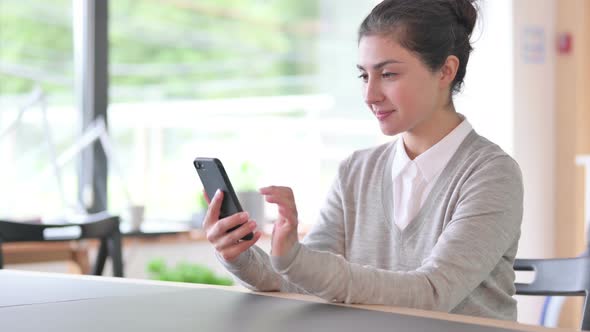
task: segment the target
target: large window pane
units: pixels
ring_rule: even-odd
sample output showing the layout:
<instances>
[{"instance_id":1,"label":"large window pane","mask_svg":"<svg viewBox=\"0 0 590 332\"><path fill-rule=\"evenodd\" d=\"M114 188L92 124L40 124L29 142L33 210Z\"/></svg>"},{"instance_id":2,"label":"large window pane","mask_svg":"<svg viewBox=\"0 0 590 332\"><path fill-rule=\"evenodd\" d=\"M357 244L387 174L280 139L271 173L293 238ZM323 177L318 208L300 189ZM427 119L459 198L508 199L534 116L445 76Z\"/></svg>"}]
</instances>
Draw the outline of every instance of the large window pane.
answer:
<instances>
[{"instance_id":1,"label":"large window pane","mask_svg":"<svg viewBox=\"0 0 590 332\"><path fill-rule=\"evenodd\" d=\"M75 140L77 115L73 108L72 78L73 74L71 1L61 0L51 2L2 0L0 4L0 154L2 158L0 169L0 215L14 217L33 217L63 214L76 206L76 166L74 161L64 162L57 173L52 162L70 147ZM47 126L43 116L47 115Z\"/></svg>"},{"instance_id":2,"label":"large window pane","mask_svg":"<svg viewBox=\"0 0 590 332\"><path fill-rule=\"evenodd\" d=\"M222 159L237 189L242 190L269 184L294 187L303 222L312 222L335 173L339 161L353 150L382 141L378 128L363 106L356 74L356 26L373 4L351 2L346 5L333 0L277 1L144 1L120 0L109 2L109 70L110 83L109 131L114 150L109 162L109 211L123 214L130 203L145 205L148 219L189 220L197 210L201 186L190 162L197 156L210 156ZM0 128L5 129L18 114L18 108L37 83L47 96L49 120L58 158L65 155L78 139L79 115L73 104L71 1L51 2L1 0L0 5L0 83ZM52 170L41 114L38 105L25 113L22 124L8 136L1 139L0 146L8 161L2 180L10 185L3 192L3 213L30 214L63 213L62 198L66 207L76 206L75 156L62 163L60 183ZM28 196L17 199L11 196L16 187ZM62 184L65 194L60 196L58 184Z\"/></svg>"},{"instance_id":3,"label":"large window pane","mask_svg":"<svg viewBox=\"0 0 590 332\"><path fill-rule=\"evenodd\" d=\"M303 222L312 222L326 190L335 174L338 161L353 148L373 144L377 138L366 118L355 117L348 100L355 98L360 102L360 94L347 98L340 114L336 108L341 106L333 92L343 76L354 86L355 22L351 22L351 33L343 37L337 15L343 6L315 0L293 1L127 1L111 2L110 11L110 65L111 89L110 126L122 167L121 174L111 174L109 185L110 207L123 210L130 203L145 204L148 218L186 220L198 209L197 201L202 189L191 163L195 156L218 157L223 161L238 191L269 184L287 185L295 189ZM336 70L329 64L336 61L347 66ZM131 203L125 198L126 187L131 194ZM351 95L349 90L338 92L344 96ZM271 219L273 208L266 215Z\"/></svg>"}]
</instances>

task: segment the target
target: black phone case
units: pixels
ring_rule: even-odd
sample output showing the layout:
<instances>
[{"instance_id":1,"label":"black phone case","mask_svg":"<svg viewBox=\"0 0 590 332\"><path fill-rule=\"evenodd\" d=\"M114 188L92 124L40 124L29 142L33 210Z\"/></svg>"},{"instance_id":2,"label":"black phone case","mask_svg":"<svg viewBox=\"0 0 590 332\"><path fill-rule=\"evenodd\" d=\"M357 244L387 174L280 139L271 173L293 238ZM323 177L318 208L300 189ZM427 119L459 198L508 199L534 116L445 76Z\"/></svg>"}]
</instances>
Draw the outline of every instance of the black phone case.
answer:
<instances>
[{"instance_id":1,"label":"black phone case","mask_svg":"<svg viewBox=\"0 0 590 332\"><path fill-rule=\"evenodd\" d=\"M194 160L193 164L200 178L208 197L212 199L217 189L221 189L224 193L224 198L220 210L220 219L243 211L236 194L232 186L228 176L220 160L216 158L205 158L199 157ZM241 239L244 240L249 240L253 238L253 233L249 233ZM239 227L239 225L228 230L228 232L232 231Z\"/></svg>"}]
</instances>

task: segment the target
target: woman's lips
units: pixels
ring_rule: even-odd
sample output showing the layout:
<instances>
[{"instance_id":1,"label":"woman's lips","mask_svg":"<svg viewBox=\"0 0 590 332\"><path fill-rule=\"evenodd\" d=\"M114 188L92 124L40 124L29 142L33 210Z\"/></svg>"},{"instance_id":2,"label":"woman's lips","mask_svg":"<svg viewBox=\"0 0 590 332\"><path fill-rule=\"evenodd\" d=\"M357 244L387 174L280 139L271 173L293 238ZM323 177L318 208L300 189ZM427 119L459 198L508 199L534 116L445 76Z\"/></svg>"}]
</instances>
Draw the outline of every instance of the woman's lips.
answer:
<instances>
[{"instance_id":1,"label":"woman's lips","mask_svg":"<svg viewBox=\"0 0 590 332\"><path fill-rule=\"evenodd\" d=\"M379 121L382 121L391 115L391 114L396 111L391 111L383 112L379 111L381 112L375 112L375 115Z\"/></svg>"}]
</instances>

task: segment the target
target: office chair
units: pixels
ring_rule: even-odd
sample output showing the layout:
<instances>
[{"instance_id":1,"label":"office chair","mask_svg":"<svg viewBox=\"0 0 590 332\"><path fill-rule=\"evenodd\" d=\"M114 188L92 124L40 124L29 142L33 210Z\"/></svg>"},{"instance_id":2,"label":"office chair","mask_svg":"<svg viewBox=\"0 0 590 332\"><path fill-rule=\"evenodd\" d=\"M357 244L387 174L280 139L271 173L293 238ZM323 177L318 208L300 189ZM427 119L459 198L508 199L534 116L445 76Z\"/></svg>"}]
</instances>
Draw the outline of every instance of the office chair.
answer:
<instances>
[{"instance_id":1,"label":"office chair","mask_svg":"<svg viewBox=\"0 0 590 332\"><path fill-rule=\"evenodd\" d=\"M562 296L585 296L583 314L581 325L581 330L590 330L590 256L586 255L575 258L555 259L516 259L514 266L515 271L535 271L535 278L532 283L515 283L516 290L516 294L523 295Z\"/></svg>"},{"instance_id":2,"label":"office chair","mask_svg":"<svg viewBox=\"0 0 590 332\"><path fill-rule=\"evenodd\" d=\"M107 256L110 256L113 264L113 275L116 277L123 277L122 247L121 242L121 234L119 228L120 221L118 216L114 216L104 213L99 213L88 216L82 223L49 224L29 223L0 220L0 269L3 269L3 263L2 244L10 242L56 241L68 241L84 239L100 239L100 243L95 264L93 270L93 275L102 275ZM63 233L60 235L55 230L70 228L80 229L77 235L70 235Z\"/></svg>"}]
</instances>

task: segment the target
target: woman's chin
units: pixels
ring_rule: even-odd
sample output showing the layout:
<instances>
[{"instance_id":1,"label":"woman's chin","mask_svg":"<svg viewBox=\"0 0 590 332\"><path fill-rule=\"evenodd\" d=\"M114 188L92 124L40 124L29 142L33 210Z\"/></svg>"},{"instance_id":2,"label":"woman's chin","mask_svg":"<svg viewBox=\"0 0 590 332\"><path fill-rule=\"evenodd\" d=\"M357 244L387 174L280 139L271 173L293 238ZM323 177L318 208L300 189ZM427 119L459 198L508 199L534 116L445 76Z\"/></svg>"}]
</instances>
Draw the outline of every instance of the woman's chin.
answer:
<instances>
[{"instance_id":1,"label":"woman's chin","mask_svg":"<svg viewBox=\"0 0 590 332\"><path fill-rule=\"evenodd\" d=\"M381 123L380 126L380 128L383 134L387 136L394 136L399 134L404 131L395 126L389 125L386 123Z\"/></svg>"}]
</instances>

